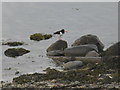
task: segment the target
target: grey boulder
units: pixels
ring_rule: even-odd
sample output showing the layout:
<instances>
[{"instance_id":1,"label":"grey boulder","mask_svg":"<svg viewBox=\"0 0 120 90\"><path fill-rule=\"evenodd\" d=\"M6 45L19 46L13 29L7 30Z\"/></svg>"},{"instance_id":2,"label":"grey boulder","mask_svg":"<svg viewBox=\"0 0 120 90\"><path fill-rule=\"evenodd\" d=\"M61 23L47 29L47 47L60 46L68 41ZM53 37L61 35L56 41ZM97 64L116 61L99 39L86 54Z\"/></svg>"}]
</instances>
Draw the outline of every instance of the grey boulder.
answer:
<instances>
[{"instance_id":1,"label":"grey boulder","mask_svg":"<svg viewBox=\"0 0 120 90\"><path fill-rule=\"evenodd\" d=\"M85 35L74 41L75 42L71 45L74 46L82 45L89 44L94 44L98 47L98 51L101 52L103 51L104 45L103 44L96 35L88 34L89 35Z\"/></svg>"},{"instance_id":2,"label":"grey boulder","mask_svg":"<svg viewBox=\"0 0 120 90\"><path fill-rule=\"evenodd\" d=\"M84 57L89 51L93 51L93 50L97 52L98 50L97 51L97 46L93 44L88 44L84 45L81 45L69 48L68 48L64 50L65 56L83 56Z\"/></svg>"}]
</instances>

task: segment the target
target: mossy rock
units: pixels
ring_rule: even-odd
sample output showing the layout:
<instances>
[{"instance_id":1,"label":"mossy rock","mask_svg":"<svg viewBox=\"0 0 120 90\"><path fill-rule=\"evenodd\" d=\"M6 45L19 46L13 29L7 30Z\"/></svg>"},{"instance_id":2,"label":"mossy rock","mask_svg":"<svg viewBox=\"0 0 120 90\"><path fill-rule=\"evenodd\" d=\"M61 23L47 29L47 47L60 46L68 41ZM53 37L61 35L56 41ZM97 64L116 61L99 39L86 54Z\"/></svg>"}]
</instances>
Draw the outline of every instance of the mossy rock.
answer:
<instances>
[{"instance_id":1,"label":"mossy rock","mask_svg":"<svg viewBox=\"0 0 120 90\"><path fill-rule=\"evenodd\" d=\"M5 42L7 43L2 43L2 45L15 46L19 46L25 44L22 42Z\"/></svg>"},{"instance_id":2,"label":"mossy rock","mask_svg":"<svg viewBox=\"0 0 120 90\"><path fill-rule=\"evenodd\" d=\"M30 40L40 41L41 40L45 40L51 38L53 36L50 34L46 34L36 33L32 35L30 35Z\"/></svg>"},{"instance_id":3,"label":"mossy rock","mask_svg":"<svg viewBox=\"0 0 120 90\"><path fill-rule=\"evenodd\" d=\"M116 69L120 68L120 64L119 66L120 60L120 42L118 42L114 44L104 51L101 55L102 55L102 59L105 64L110 68L112 68Z\"/></svg>"},{"instance_id":4,"label":"mossy rock","mask_svg":"<svg viewBox=\"0 0 120 90\"><path fill-rule=\"evenodd\" d=\"M7 49L4 53L6 56L11 57L16 57L21 56L25 54L30 52L30 51L23 48L11 48Z\"/></svg>"}]
</instances>

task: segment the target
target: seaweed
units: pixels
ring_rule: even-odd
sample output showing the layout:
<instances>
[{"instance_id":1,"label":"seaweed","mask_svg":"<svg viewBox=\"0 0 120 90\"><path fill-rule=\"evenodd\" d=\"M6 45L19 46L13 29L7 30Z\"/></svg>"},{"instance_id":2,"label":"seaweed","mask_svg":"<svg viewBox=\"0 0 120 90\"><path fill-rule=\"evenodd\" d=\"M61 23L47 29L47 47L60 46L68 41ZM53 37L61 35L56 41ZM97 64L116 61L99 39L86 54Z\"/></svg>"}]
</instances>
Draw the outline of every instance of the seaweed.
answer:
<instances>
[{"instance_id":1,"label":"seaweed","mask_svg":"<svg viewBox=\"0 0 120 90\"><path fill-rule=\"evenodd\" d=\"M44 34L40 33L36 33L32 35L30 35L30 40L40 41L41 40L45 40L51 38L53 36L50 34Z\"/></svg>"}]
</instances>

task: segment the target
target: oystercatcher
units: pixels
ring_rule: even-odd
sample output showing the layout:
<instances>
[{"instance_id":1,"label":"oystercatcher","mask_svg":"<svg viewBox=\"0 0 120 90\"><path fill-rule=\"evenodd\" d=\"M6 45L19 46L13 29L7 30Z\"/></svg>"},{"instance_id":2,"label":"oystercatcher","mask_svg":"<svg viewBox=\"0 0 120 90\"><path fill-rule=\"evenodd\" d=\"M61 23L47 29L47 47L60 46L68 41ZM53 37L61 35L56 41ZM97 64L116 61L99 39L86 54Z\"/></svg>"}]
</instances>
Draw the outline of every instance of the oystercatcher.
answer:
<instances>
[{"instance_id":1,"label":"oystercatcher","mask_svg":"<svg viewBox=\"0 0 120 90\"><path fill-rule=\"evenodd\" d=\"M69 32L63 29L62 30L55 32L54 35L59 35L59 39L61 39L62 36L65 32Z\"/></svg>"}]
</instances>

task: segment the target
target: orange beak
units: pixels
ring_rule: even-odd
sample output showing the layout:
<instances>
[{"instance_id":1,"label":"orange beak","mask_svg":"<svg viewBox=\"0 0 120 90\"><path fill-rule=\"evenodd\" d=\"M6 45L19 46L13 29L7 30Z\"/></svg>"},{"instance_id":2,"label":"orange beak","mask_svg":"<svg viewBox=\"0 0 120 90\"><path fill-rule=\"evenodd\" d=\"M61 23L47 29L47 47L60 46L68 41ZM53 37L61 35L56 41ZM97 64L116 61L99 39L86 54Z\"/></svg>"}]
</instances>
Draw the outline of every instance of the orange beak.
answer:
<instances>
[{"instance_id":1,"label":"orange beak","mask_svg":"<svg viewBox=\"0 0 120 90\"><path fill-rule=\"evenodd\" d=\"M65 30L65 32L69 32L67 31Z\"/></svg>"}]
</instances>

